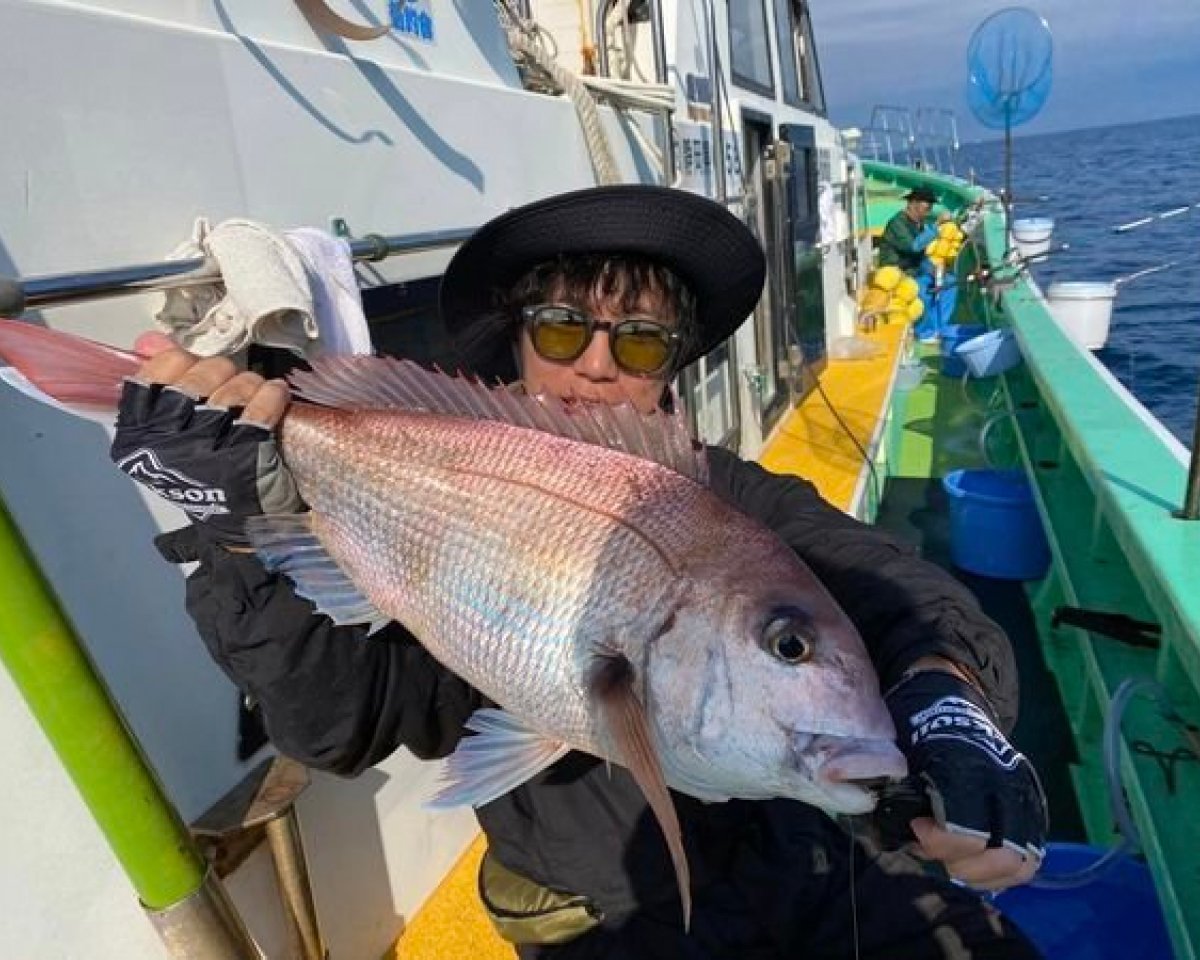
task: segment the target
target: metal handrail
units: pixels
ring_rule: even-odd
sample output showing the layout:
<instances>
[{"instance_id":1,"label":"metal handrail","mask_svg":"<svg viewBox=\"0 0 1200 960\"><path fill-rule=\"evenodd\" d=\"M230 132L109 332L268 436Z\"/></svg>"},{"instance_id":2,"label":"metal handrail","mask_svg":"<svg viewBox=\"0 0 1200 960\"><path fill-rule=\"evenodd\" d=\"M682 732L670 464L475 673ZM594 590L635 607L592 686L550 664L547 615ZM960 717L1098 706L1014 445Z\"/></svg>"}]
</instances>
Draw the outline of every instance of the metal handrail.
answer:
<instances>
[{"instance_id":1,"label":"metal handrail","mask_svg":"<svg viewBox=\"0 0 1200 960\"><path fill-rule=\"evenodd\" d=\"M719 43L716 32L717 28L715 9L715 0L708 0L706 7L708 41L708 57L711 75L710 86L710 120L712 127L712 144L714 185L717 202L727 204L727 176L725 150L724 107L722 96L722 79L719 55Z\"/></svg>"},{"instance_id":2,"label":"metal handrail","mask_svg":"<svg viewBox=\"0 0 1200 960\"><path fill-rule=\"evenodd\" d=\"M172 957L262 960L262 955L161 785L20 532L0 494L0 669L6 670L79 793Z\"/></svg>"},{"instance_id":3,"label":"metal handrail","mask_svg":"<svg viewBox=\"0 0 1200 960\"><path fill-rule=\"evenodd\" d=\"M200 257L84 272L41 276L27 279L0 277L0 316L15 316L29 309L60 306L138 293L157 292L216 282L222 278L218 266L211 258ZM398 254L407 254L458 246L474 232L474 227L405 235L383 236L375 234L350 242L351 257L356 261L379 261Z\"/></svg>"},{"instance_id":4,"label":"metal handrail","mask_svg":"<svg viewBox=\"0 0 1200 960\"><path fill-rule=\"evenodd\" d=\"M668 64L660 0L650 0L650 20L655 79L656 83L666 85L668 81ZM606 15L610 4L602 2L595 6L594 31L596 40L597 66L601 76L611 77L608 54ZM675 137L670 108L662 111L664 130L663 168L665 181L669 184L674 183L675 165Z\"/></svg>"}]
</instances>

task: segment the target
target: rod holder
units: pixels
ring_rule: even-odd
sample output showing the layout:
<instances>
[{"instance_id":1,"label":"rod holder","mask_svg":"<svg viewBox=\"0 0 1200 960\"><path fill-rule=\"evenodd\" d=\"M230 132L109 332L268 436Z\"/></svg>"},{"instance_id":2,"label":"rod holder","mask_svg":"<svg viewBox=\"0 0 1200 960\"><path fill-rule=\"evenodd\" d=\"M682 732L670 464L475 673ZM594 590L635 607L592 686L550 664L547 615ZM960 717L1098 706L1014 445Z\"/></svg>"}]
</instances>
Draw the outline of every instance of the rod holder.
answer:
<instances>
[{"instance_id":1,"label":"rod holder","mask_svg":"<svg viewBox=\"0 0 1200 960\"><path fill-rule=\"evenodd\" d=\"M210 869L199 888L185 899L163 910L144 909L146 914L172 960L264 960L264 954L254 942L221 883Z\"/></svg>"},{"instance_id":2,"label":"rod holder","mask_svg":"<svg viewBox=\"0 0 1200 960\"><path fill-rule=\"evenodd\" d=\"M219 870L231 871L265 837L269 848L293 956L301 960L326 960L328 956L319 925L300 828L294 805L310 781L306 769L294 760L281 756L274 756L264 761L191 825L192 833L208 847L209 857Z\"/></svg>"}]
</instances>

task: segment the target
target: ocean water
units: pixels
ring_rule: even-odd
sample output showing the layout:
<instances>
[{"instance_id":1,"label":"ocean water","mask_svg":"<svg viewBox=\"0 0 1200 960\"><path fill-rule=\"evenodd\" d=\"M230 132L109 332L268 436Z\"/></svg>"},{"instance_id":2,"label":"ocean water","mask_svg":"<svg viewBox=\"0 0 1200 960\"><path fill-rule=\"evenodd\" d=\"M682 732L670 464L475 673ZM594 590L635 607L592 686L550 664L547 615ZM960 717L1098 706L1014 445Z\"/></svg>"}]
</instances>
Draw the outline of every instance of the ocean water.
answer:
<instances>
[{"instance_id":1,"label":"ocean water","mask_svg":"<svg viewBox=\"0 0 1200 960\"><path fill-rule=\"evenodd\" d=\"M1056 221L1054 240L1070 246L1032 269L1043 290L1053 281L1109 281L1173 261L1171 269L1119 284L1108 345L1095 355L1160 420L1190 448L1200 379L1200 115L1181 118L1013 139L1013 193L1017 200L1014 217L1051 217ZM972 167L979 181L998 190L1003 182L1003 146L1000 140L963 146L956 164L960 176ZM1122 233L1114 233L1113 227L1188 204L1189 212Z\"/></svg>"}]
</instances>

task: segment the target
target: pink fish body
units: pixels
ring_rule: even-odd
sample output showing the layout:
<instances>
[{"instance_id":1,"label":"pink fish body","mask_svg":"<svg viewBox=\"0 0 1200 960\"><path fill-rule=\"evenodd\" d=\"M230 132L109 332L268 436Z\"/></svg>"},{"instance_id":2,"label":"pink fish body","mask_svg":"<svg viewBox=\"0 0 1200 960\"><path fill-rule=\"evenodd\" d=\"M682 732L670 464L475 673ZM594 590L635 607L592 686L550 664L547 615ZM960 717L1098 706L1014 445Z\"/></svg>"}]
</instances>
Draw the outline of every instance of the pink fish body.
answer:
<instances>
[{"instance_id":1,"label":"pink fish body","mask_svg":"<svg viewBox=\"0 0 1200 960\"><path fill-rule=\"evenodd\" d=\"M674 468L618 450L489 418L395 409L335 409L298 405L287 415L282 436L284 456L312 512L312 532L380 614L405 624L437 658L528 727L572 748L624 761L592 688L598 664L617 656L632 664L635 695L645 709L668 785L706 799L787 796L840 812L862 813L874 804L870 793L843 781L902 773L871 663L853 626L814 576L774 534ZM793 663L771 648L771 633L792 631L806 648ZM696 454L667 443L677 466L702 474ZM461 410L489 392L457 381ZM309 381L300 380L300 390L337 403ZM666 417L656 417L652 431L677 429ZM400 378L430 375L395 366Z\"/></svg>"}]
</instances>

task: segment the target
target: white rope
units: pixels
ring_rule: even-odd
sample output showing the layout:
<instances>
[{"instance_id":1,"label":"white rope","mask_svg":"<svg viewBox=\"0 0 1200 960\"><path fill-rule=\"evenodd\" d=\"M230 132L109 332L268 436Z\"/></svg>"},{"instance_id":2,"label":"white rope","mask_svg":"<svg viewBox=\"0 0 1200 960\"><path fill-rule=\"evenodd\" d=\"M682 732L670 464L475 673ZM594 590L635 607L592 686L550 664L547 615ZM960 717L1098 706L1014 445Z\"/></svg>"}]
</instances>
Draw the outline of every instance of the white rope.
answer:
<instances>
[{"instance_id":1,"label":"white rope","mask_svg":"<svg viewBox=\"0 0 1200 960\"><path fill-rule=\"evenodd\" d=\"M574 106L589 152L597 182L602 185L621 183L621 177L607 137L604 131L596 102L586 87L575 74L549 57L541 45L530 40L525 32L511 31L509 35L510 43L514 50L530 59L564 91Z\"/></svg>"},{"instance_id":2,"label":"white rope","mask_svg":"<svg viewBox=\"0 0 1200 960\"><path fill-rule=\"evenodd\" d=\"M659 114L674 108L674 89L668 85L579 75L558 63L552 37L534 23L523 19L508 0L496 0L512 51L536 69L534 81L549 92L566 94L575 107L598 184L621 183L621 177L596 104L601 99L618 110L638 109ZM661 151L649 142L636 123L631 120L630 127L654 163L662 167Z\"/></svg>"}]
</instances>

